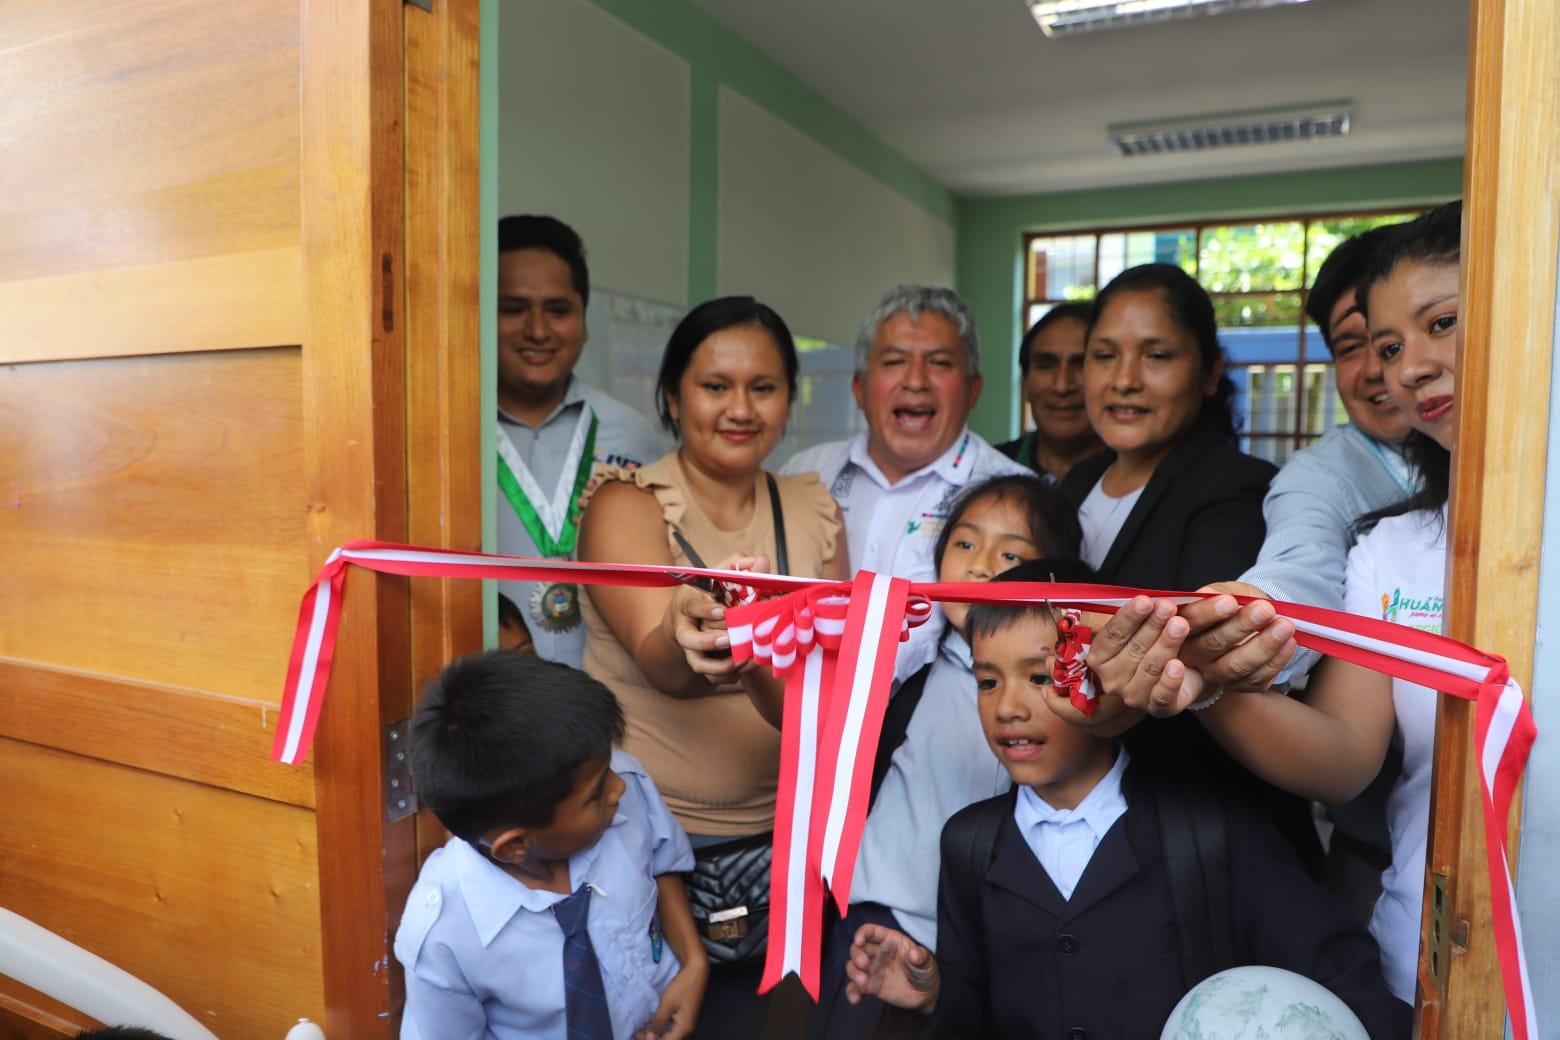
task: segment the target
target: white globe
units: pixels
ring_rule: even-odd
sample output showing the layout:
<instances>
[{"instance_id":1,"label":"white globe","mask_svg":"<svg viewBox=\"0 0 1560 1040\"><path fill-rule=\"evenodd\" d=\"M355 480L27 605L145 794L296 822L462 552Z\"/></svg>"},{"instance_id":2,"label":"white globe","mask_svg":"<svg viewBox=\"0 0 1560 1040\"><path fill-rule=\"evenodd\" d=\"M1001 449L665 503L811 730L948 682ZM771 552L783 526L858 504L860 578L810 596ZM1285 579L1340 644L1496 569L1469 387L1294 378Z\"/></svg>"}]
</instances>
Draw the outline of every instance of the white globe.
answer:
<instances>
[{"instance_id":1,"label":"white globe","mask_svg":"<svg viewBox=\"0 0 1560 1040\"><path fill-rule=\"evenodd\" d=\"M1193 987L1173 1009L1160 1040L1370 1040L1366 1030L1346 1004L1322 985L1296 973L1274 967L1246 966L1221 971Z\"/></svg>"}]
</instances>

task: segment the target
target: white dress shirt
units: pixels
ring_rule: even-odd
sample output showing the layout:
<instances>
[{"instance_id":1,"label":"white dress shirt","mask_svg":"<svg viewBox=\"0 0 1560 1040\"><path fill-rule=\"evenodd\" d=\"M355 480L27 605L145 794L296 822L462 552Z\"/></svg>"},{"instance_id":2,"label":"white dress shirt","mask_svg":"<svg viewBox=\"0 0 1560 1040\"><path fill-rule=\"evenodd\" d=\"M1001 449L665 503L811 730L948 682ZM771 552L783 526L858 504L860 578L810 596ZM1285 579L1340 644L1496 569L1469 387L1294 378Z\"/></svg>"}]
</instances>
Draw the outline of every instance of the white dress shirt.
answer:
<instances>
[{"instance_id":1,"label":"white dress shirt","mask_svg":"<svg viewBox=\"0 0 1560 1040\"><path fill-rule=\"evenodd\" d=\"M840 507L846 528L851 570L868 570L926 583L937 579L934 548L953 503L967 487L999 474L1032 475L1028 469L1002 454L966 427L940 458L892 483L868 454L869 433L850 440L819 445L797 454L782 467L783 474L816 472ZM904 679L935 658L945 619L939 606L925 624L911 630L909 642L900 645L895 674L896 681Z\"/></svg>"},{"instance_id":2,"label":"white dress shirt","mask_svg":"<svg viewBox=\"0 0 1560 1040\"><path fill-rule=\"evenodd\" d=\"M481 1037L497 1040L565 1040L565 994L562 961L564 937L551 909L567 895L528 888L462 839L452 838L426 860L408 900L394 943L394 953L405 969L406 1003L401 1036L405 1040ZM587 928L600 966L615 1037L627 1037L644 1027L658 1006L661 993L680 969L678 959L659 934L657 875L690 870L694 864L688 842L636 758L616 750L610 763L626 784L615 818L597 843L569 860L570 887L593 886Z\"/></svg>"},{"instance_id":3,"label":"white dress shirt","mask_svg":"<svg viewBox=\"0 0 1560 1040\"><path fill-rule=\"evenodd\" d=\"M1069 899L1099 844L1110 829L1128 809L1121 788L1121 781L1130 757L1124 748L1118 748L1116 760L1109 771L1075 808L1059 811L1046 803L1028 786L1021 788L1015 801L1014 818L1021 835L1064 899Z\"/></svg>"}]
</instances>

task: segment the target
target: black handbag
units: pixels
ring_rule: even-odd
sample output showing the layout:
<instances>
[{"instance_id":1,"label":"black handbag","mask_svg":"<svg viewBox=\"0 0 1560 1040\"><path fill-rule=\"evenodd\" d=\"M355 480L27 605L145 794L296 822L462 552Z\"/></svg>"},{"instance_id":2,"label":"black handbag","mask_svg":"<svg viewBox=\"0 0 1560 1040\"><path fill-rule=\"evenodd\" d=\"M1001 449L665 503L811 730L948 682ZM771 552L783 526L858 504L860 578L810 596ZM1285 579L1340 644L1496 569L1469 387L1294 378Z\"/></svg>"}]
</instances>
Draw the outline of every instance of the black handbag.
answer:
<instances>
[{"instance_id":1,"label":"black handbag","mask_svg":"<svg viewBox=\"0 0 1560 1040\"><path fill-rule=\"evenodd\" d=\"M694 851L695 865L684 881L690 908L711 962L717 964L744 964L764 961L767 944L773 835L765 833L712 844ZM776 567L779 574L788 573L788 558L779 491L774 477L766 473L776 542ZM689 563L698 568L706 566L693 546L674 528L673 534Z\"/></svg>"},{"instance_id":2,"label":"black handbag","mask_svg":"<svg viewBox=\"0 0 1560 1040\"><path fill-rule=\"evenodd\" d=\"M695 868L686 876L685 886L691 910L710 960L717 964L743 964L763 961L767 947L772 851L772 835L764 834L731 840L695 850Z\"/></svg>"}]
</instances>

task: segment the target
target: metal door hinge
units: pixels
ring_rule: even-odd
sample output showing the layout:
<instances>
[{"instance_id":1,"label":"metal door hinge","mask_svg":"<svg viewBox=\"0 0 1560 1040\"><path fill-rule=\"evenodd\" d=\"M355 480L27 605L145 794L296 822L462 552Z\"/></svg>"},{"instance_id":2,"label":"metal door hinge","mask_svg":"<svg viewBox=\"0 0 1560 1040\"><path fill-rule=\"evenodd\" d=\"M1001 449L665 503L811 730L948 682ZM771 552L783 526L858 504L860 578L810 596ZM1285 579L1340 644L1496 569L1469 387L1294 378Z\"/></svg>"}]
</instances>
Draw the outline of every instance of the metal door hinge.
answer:
<instances>
[{"instance_id":1,"label":"metal door hinge","mask_svg":"<svg viewBox=\"0 0 1560 1040\"><path fill-rule=\"evenodd\" d=\"M1431 878L1432 888L1430 903L1430 922L1428 936L1428 952L1431 981L1438 992L1445 994L1450 947L1449 902L1447 892L1447 875L1434 873Z\"/></svg>"},{"instance_id":2,"label":"metal door hinge","mask_svg":"<svg viewBox=\"0 0 1560 1040\"><path fill-rule=\"evenodd\" d=\"M405 2L431 13L432 9L432 0L405 0Z\"/></svg>"},{"instance_id":3,"label":"metal door hinge","mask_svg":"<svg viewBox=\"0 0 1560 1040\"><path fill-rule=\"evenodd\" d=\"M409 763L408 732L409 720L403 719L386 726L384 737L384 769L386 822L392 822L415 813L418 807L413 787Z\"/></svg>"}]
</instances>

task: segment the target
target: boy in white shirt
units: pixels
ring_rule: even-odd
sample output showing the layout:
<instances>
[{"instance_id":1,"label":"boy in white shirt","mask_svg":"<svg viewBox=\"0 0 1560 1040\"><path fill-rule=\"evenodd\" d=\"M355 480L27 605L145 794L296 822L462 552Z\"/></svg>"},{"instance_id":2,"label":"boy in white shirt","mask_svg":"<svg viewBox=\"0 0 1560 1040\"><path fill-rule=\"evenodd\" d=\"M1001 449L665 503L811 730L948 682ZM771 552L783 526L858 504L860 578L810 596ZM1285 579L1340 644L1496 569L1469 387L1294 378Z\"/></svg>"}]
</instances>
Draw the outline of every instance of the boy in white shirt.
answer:
<instances>
[{"instance_id":1,"label":"boy in white shirt","mask_svg":"<svg viewBox=\"0 0 1560 1040\"><path fill-rule=\"evenodd\" d=\"M425 862L398 929L394 950L406 973L407 998L401 1036L426 1040L562 1040L579 1037L646 1040L687 1037L693 1027L708 979L708 963L687 903L681 876L693 863L688 841L636 759L611 747L624 735L623 712L611 692L582 672L525 654L494 651L456 660L430 682L412 719L410 758L417 794L454 836Z\"/></svg>"}]
</instances>

